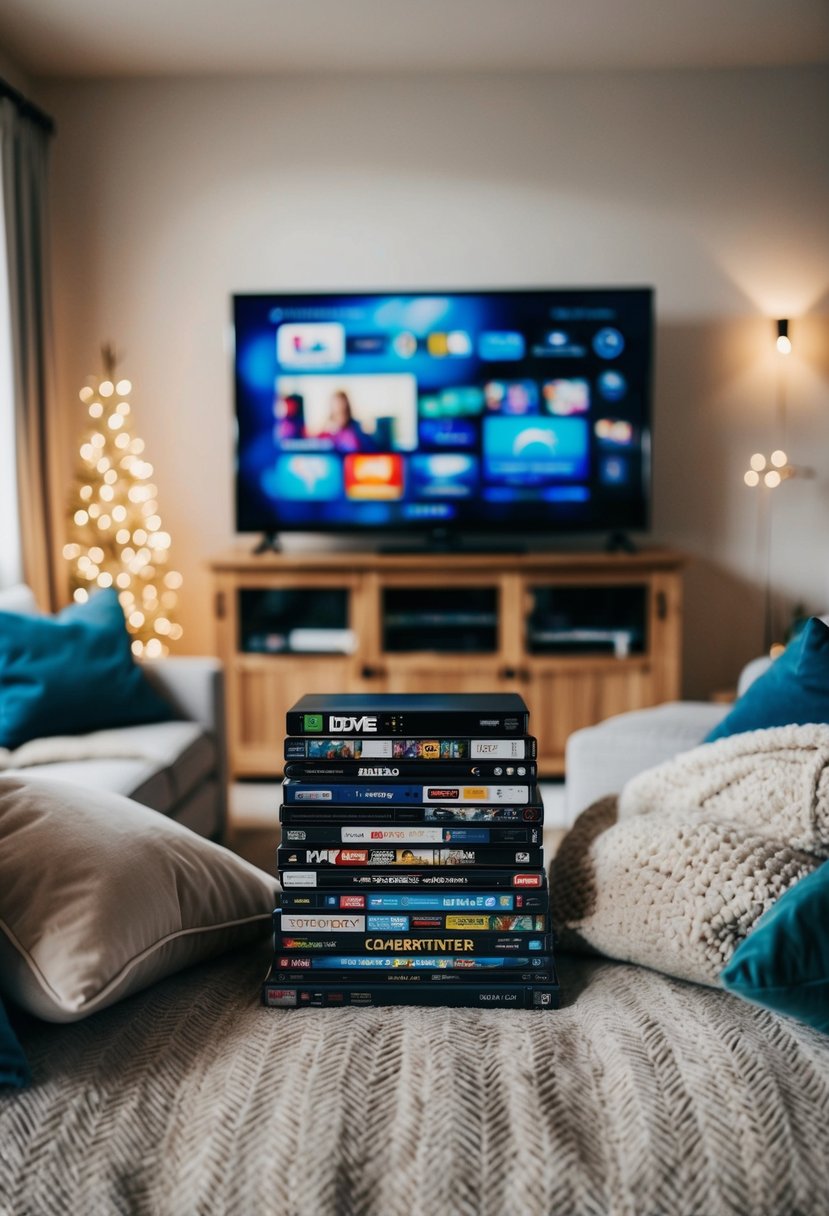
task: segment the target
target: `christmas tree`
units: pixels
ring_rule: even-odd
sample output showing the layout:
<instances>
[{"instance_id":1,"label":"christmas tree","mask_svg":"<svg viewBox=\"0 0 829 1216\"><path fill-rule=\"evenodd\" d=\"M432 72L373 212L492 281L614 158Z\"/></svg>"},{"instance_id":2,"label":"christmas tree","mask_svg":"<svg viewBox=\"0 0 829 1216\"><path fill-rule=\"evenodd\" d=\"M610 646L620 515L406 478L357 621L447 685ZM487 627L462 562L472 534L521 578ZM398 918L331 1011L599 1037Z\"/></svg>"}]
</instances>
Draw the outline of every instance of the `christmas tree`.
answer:
<instances>
[{"instance_id":1,"label":"christmas tree","mask_svg":"<svg viewBox=\"0 0 829 1216\"><path fill-rule=\"evenodd\" d=\"M133 387L128 379L115 379L116 358L111 345L103 348L105 379L90 381L79 393L90 420L80 447L80 458L71 498L68 539L62 554L71 564L70 586L75 600L83 603L95 589L116 587L132 639L132 651L137 656L158 657L168 653L168 642L182 637L182 629L174 617L182 576L169 567L171 537L162 527L152 466L144 457L144 442L133 433L129 396Z\"/></svg>"}]
</instances>

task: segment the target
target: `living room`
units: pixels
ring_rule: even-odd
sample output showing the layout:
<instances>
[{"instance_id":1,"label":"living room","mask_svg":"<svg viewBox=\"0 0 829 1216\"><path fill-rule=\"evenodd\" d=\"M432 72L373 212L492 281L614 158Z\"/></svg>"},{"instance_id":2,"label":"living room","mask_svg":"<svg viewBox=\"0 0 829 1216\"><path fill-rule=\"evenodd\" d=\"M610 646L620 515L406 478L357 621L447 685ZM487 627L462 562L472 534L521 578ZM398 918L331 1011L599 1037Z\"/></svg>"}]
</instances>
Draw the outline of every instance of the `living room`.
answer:
<instances>
[{"instance_id":1,"label":"living room","mask_svg":"<svg viewBox=\"0 0 829 1216\"><path fill-rule=\"evenodd\" d=\"M803 637L804 622L828 612L829 344L829 18L822 2L667 5L651 0L599 0L572 7L556 0L325 0L128 6L120 1L5 0L0 12L6 260L10 314L0 313L5 368L0 418L0 596L25 583L41 615L84 606L74 549L92 407L124 399L158 493L153 501L174 582L149 659L169 649L173 684L156 675L180 712L175 746L198 778L178 819L206 836L218 836L230 776L229 843L261 866L276 837L284 710L302 693L517 691L526 697L539 738L539 770L564 828L596 797L621 792L620 755L670 735L676 752L700 744L747 686L746 665ZM533 497L504 522L480 500L446 553L429 549L429 530L367 511L349 526L246 512L234 299L346 296L498 299L500 293L608 293L649 290L652 324L642 387L647 410L633 432L642 469L629 515L610 506L591 528ZM649 1189L592 1161L575 1189L479 1193L466 1172L454 1178L454 1207L404 1159L404 1140L394 1160L425 1197L376 1179L371 1147L337 1144L344 1177L281 1192L284 1211L402 1211L483 1211L806 1212L820 1168L795 1184L792 1164L822 1150L799 1141L784 1169L789 1189L773 1190L758 1134L743 1179L755 1176L749 1200L711 1187L669 1192L655 1120L648 1124ZM450 587L481 617L461 644L393 645L384 613L420 589L423 622ZM167 1175L164 1195L130 1162L138 1190L119 1193L111 1177L86 1210L252 1210L255 1183L191 1206L180 1176ZM152 805L161 779L140 751L80 757L76 744L50 752L31 734L41 774L73 763L134 766L113 793ZM290 627L315 626L316 599L347 593L324 627L343 636L340 650L280 655L280 599L304 591ZM77 1024L20 1031L32 1060L63 1049L79 1062L99 1019L122 1017L179 976ZM554 587L587 588L562 626L571 638L533 650L526 633ZM671 1001L717 977L619 947L597 930L593 950L671 974ZM797 1066L812 1069L825 1122L829 1078L824 1035L799 1029ZM600 734L605 720L667 703L693 703L692 718L645 718L635 734ZM620 621L584 608L597 589L635 586L645 598ZM747 1004L739 1035L764 1034L763 1049L794 1022ZM11 182L24 154L11 122L39 132L25 199ZM578 969L562 975L562 1011L575 1018L590 985ZM294 1153L325 1152L337 1134L297 1135L279 1126ZM136 554L119 566L97 563L91 585L111 588ZM545 1129L535 1147L554 1144L550 1112L511 1116ZM10 1211L43 1210L45 1192L19 1190ZM221 1010L225 980L209 982L204 1009ZM331 1030L331 1051L360 1052L344 1030ZM242 610L277 603L257 632ZM263 533L278 533L279 552L253 553ZM496 1030L463 1022L469 1046ZM240 830L261 822L273 802L273 827L262 833ZM469 640L476 627L495 630L492 645ZM734 1122L762 1116L738 1099ZM310 1093L297 1076L281 1095ZM196 1135L159 1122L159 1136ZM221 740L209 756L200 730ZM6 692L0 653L0 726ZM388 545L423 551L387 557ZM572 1140L590 1157L583 1127ZM53 1111L70 1109L55 1087ZM134 642L150 621L130 625Z\"/></svg>"}]
</instances>

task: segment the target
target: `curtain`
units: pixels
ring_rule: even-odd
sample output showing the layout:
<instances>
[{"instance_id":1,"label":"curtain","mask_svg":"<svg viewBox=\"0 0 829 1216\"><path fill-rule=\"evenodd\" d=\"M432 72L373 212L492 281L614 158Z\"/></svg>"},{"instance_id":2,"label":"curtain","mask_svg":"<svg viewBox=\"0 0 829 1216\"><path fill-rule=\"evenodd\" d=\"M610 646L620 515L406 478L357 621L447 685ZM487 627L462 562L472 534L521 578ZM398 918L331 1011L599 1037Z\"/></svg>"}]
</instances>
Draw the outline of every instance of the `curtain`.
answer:
<instances>
[{"instance_id":1,"label":"curtain","mask_svg":"<svg viewBox=\"0 0 829 1216\"><path fill-rule=\"evenodd\" d=\"M48 130L19 108L11 98L1 98L0 103L0 158L8 283L17 485L23 575L44 610L57 607L56 566L58 556L53 488L58 483L53 437L57 434L52 362L52 343L47 210L47 170L50 136Z\"/></svg>"}]
</instances>

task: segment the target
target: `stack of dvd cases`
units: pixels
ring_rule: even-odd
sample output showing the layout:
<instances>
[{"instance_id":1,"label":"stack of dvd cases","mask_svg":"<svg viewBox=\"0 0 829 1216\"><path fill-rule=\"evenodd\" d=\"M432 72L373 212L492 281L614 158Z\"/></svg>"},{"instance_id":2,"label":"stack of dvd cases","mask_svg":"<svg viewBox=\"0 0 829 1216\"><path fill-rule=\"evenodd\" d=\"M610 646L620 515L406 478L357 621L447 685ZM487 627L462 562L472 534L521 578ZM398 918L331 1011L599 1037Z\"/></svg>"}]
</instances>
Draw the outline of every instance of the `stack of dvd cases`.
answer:
<instances>
[{"instance_id":1,"label":"stack of dvd cases","mask_svg":"<svg viewBox=\"0 0 829 1216\"><path fill-rule=\"evenodd\" d=\"M274 914L274 961L262 991L265 1004L280 1007L409 1004L556 1009L560 995L554 965L542 841L543 807L536 784L536 741L529 733L527 705L515 694L434 695L305 696L288 713L278 869L283 890L281 905Z\"/></svg>"}]
</instances>

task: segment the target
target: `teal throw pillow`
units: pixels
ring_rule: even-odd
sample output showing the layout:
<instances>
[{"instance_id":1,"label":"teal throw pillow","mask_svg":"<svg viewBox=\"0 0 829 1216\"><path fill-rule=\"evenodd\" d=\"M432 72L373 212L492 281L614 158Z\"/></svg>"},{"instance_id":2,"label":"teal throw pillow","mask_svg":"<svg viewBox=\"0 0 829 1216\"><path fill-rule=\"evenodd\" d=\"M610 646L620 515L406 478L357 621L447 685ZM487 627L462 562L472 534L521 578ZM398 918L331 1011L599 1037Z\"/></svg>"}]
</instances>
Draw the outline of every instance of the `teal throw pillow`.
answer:
<instances>
[{"instance_id":1,"label":"teal throw pillow","mask_svg":"<svg viewBox=\"0 0 829 1216\"><path fill-rule=\"evenodd\" d=\"M737 701L729 713L705 738L705 743L748 731L790 724L829 723L829 626L814 616L764 674L757 679Z\"/></svg>"},{"instance_id":2,"label":"teal throw pillow","mask_svg":"<svg viewBox=\"0 0 829 1216\"><path fill-rule=\"evenodd\" d=\"M829 861L786 891L758 921L755 927L734 952L719 978L727 990L745 999L797 1019L818 1030L829 1033Z\"/></svg>"},{"instance_id":3,"label":"teal throw pillow","mask_svg":"<svg viewBox=\"0 0 829 1216\"><path fill-rule=\"evenodd\" d=\"M72 604L55 617L26 615L0 611L0 747L15 748L30 740L51 735L78 734L94 730L167 720L175 716L170 706L154 691L133 658L130 640L118 596L113 588L95 593L85 604Z\"/></svg>"},{"instance_id":4,"label":"teal throw pillow","mask_svg":"<svg viewBox=\"0 0 829 1216\"><path fill-rule=\"evenodd\" d=\"M3 1002L0 999L0 1087L6 1086L20 1088L30 1084L31 1077L28 1063L11 1025Z\"/></svg>"}]
</instances>

